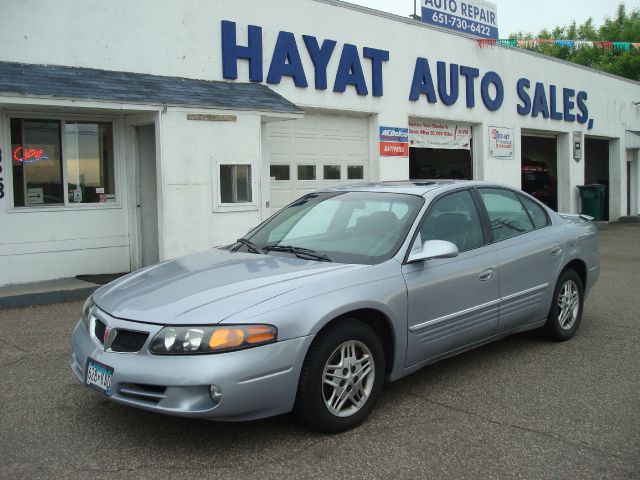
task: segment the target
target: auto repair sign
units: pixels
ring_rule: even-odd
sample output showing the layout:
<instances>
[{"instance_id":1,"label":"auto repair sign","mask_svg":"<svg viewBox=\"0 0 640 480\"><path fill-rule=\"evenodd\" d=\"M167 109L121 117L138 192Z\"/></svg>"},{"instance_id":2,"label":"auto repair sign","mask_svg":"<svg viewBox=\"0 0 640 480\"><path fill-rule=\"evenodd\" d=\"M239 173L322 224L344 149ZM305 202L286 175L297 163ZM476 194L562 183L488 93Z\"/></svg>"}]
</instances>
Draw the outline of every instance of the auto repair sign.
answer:
<instances>
[{"instance_id":1,"label":"auto repair sign","mask_svg":"<svg viewBox=\"0 0 640 480\"><path fill-rule=\"evenodd\" d=\"M409 157L409 132L408 128L387 127L380 127L380 157Z\"/></svg>"}]
</instances>

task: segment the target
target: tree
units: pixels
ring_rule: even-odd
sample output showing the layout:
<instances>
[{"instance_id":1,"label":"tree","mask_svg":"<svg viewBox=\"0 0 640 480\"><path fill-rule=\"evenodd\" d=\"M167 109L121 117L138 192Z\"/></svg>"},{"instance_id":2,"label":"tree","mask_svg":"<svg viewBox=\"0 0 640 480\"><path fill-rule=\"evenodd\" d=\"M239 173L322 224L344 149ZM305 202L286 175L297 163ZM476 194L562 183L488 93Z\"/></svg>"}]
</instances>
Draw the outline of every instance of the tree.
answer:
<instances>
[{"instance_id":1,"label":"tree","mask_svg":"<svg viewBox=\"0 0 640 480\"><path fill-rule=\"evenodd\" d=\"M594 20L590 18L581 25L577 25L575 21L567 26L557 26L550 30L545 28L536 36L529 33L520 32L510 36L511 39L525 40L533 38L563 40L603 41L640 43L640 9L634 9L629 13L623 3L617 7L614 17L606 17L603 23L598 29L594 25ZM529 48L537 52L634 80L640 80L640 52L634 48L627 50L623 48L605 49L601 47L576 47L564 46L553 43L542 43Z\"/></svg>"}]
</instances>

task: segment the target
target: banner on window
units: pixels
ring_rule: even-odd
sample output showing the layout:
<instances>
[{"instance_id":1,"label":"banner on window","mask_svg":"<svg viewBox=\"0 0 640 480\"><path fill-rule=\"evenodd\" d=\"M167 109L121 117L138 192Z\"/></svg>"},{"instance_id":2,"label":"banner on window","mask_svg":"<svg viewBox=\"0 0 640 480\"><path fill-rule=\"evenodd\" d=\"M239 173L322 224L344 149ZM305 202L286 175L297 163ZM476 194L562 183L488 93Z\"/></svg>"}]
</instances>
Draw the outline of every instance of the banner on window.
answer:
<instances>
[{"instance_id":1,"label":"banner on window","mask_svg":"<svg viewBox=\"0 0 640 480\"><path fill-rule=\"evenodd\" d=\"M489 156L493 158L514 158L514 129L510 128L494 127L489 127Z\"/></svg>"},{"instance_id":2,"label":"banner on window","mask_svg":"<svg viewBox=\"0 0 640 480\"><path fill-rule=\"evenodd\" d=\"M409 143L411 147L420 148L449 149L459 149L470 150L471 146L471 127L467 125L458 125L454 123L410 120L409 124Z\"/></svg>"}]
</instances>

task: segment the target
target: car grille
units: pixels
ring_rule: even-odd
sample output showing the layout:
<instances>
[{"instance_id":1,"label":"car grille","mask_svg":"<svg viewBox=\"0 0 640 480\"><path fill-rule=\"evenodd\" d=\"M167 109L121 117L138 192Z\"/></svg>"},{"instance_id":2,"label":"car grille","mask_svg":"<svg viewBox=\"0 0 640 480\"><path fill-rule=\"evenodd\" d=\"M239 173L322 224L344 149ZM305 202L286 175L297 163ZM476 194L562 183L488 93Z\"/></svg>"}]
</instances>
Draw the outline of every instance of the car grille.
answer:
<instances>
[{"instance_id":1,"label":"car grille","mask_svg":"<svg viewBox=\"0 0 640 480\"><path fill-rule=\"evenodd\" d=\"M95 327L94 331L95 337L100 344L104 346L104 336L106 329L106 325L101 321L97 319L96 319L95 323Z\"/></svg>"},{"instance_id":2,"label":"car grille","mask_svg":"<svg viewBox=\"0 0 640 480\"><path fill-rule=\"evenodd\" d=\"M122 353L135 353L141 350L145 343L150 333L120 329L116 329L116 335L110 348L112 351ZM94 335L97 341L104 347L104 336L106 329L106 324L97 318L95 321Z\"/></svg>"},{"instance_id":3,"label":"car grille","mask_svg":"<svg viewBox=\"0 0 640 480\"><path fill-rule=\"evenodd\" d=\"M140 351L145 343L149 335L148 333L125 330L117 330L116 336L111 347L112 350L116 352L125 352L132 353Z\"/></svg>"}]
</instances>

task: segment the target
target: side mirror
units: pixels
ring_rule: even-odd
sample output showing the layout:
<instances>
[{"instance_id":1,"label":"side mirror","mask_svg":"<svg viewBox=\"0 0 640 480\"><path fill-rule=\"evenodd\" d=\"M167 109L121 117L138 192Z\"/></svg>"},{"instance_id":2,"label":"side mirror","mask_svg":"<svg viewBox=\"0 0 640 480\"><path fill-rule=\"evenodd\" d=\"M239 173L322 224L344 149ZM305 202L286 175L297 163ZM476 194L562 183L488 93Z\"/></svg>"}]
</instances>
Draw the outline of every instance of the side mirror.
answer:
<instances>
[{"instance_id":1,"label":"side mirror","mask_svg":"<svg viewBox=\"0 0 640 480\"><path fill-rule=\"evenodd\" d=\"M448 241L436 240L425 241L421 249L418 249L411 252L408 259L408 263L415 263L428 260L437 259L453 258L459 256L459 251L456 245Z\"/></svg>"}]
</instances>

